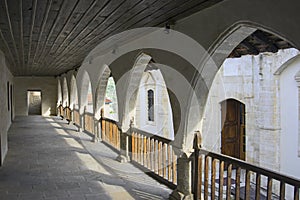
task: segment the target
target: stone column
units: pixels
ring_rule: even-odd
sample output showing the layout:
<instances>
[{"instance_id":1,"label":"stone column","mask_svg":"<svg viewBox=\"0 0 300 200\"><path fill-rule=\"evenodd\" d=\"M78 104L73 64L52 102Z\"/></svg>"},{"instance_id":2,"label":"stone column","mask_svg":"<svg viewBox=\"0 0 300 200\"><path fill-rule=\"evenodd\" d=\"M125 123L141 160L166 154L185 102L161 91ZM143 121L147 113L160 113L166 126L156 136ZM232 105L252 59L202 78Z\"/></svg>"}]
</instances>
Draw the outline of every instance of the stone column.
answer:
<instances>
[{"instance_id":1,"label":"stone column","mask_svg":"<svg viewBox=\"0 0 300 200\"><path fill-rule=\"evenodd\" d=\"M103 109L101 109L100 114L100 118L98 121L95 117L94 120L94 128L95 132L93 140L93 142L96 142L94 143L102 141L101 134L102 136L101 132L102 132L101 124L103 116Z\"/></svg>"},{"instance_id":2,"label":"stone column","mask_svg":"<svg viewBox=\"0 0 300 200\"><path fill-rule=\"evenodd\" d=\"M179 200L183 199L188 200L193 200L194 196L192 192L192 158L185 153L180 154L182 155L177 155L178 159L177 160L177 187L170 196L169 200L170 199L173 200Z\"/></svg>"},{"instance_id":3,"label":"stone column","mask_svg":"<svg viewBox=\"0 0 300 200\"><path fill-rule=\"evenodd\" d=\"M120 153L118 157L117 158L118 161L122 163L124 162L128 162L130 161L129 150L129 134L131 134L131 129L133 126L133 120L131 120L130 123L130 128L128 132L127 133L123 133L123 131L120 135L120 142L121 140L120 147Z\"/></svg>"},{"instance_id":4,"label":"stone column","mask_svg":"<svg viewBox=\"0 0 300 200\"><path fill-rule=\"evenodd\" d=\"M83 112L83 113L81 116L79 112L80 118L80 123L79 130L80 132L84 130L85 130L85 122L84 118L86 110L86 106L85 105Z\"/></svg>"}]
</instances>

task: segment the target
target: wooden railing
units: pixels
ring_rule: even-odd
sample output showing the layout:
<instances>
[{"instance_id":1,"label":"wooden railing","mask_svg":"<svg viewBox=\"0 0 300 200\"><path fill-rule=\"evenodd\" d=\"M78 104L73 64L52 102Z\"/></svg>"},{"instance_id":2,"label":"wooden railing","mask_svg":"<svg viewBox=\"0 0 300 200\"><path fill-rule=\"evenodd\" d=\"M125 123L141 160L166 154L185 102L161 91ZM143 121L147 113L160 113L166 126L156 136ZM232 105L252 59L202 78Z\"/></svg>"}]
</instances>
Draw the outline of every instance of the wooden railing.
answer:
<instances>
[{"instance_id":1,"label":"wooden railing","mask_svg":"<svg viewBox=\"0 0 300 200\"><path fill-rule=\"evenodd\" d=\"M73 120L75 121L73 121L75 125L80 126L80 117L79 110L75 109L73 111Z\"/></svg>"},{"instance_id":2,"label":"wooden railing","mask_svg":"<svg viewBox=\"0 0 300 200\"><path fill-rule=\"evenodd\" d=\"M63 107L61 103L57 108L58 116L62 117L63 119L63 114L64 116L63 112L64 113L63 111Z\"/></svg>"},{"instance_id":3,"label":"wooden railing","mask_svg":"<svg viewBox=\"0 0 300 200\"><path fill-rule=\"evenodd\" d=\"M71 115L71 111L70 107L66 106L68 107L63 108L64 113L63 111L63 117L69 122L72 120Z\"/></svg>"},{"instance_id":4,"label":"wooden railing","mask_svg":"<svg viewBox=\"0 0 300 200\"><path fill-rule=\"evenodd\" d=\"M114 148L117 150L120 150L120 140L121 142L120 135L121 131L118 126L116 121L112 120L107 118L101 117L100 122L101 124L102 140L109 144Z\"/></svg>"},{"instance_id":5,"label":"wooden railing","mask_svg":"<svg viewBox=\"0 0 300 200\"><path fill-rule=\"evenodd\" d=\"M177 158L170 144L170 140L151 134L145 132L134 128L131 128L132 133L131 138L132 157L132 161L134 161L138 164L146 168L150 171L154 173L168 182L173 185L177 185Z\"/></svg>"},{"instance_id":6,"label":"wooden railing","mask_svg":"<svg viewBox=\"0 0 300 200\"><path fill-rule=\"evenodd\" d=\"M237 199L281 199L279 200L287 199L291 199L290 196L295 200L299 200L299 194L300 180L263 168L256 166L234 158L227 156L207 151L200 148L195 148L195 167L193 173L194 181L194 195L195 199L232 199L232 195ZM292 194L286 195L286 189L292 189ZM279 187L276 189L276 184ZM263 187L265 183L266 187Z\"/></svg>"},{"instance_id":7,"label":"wooden railing","mask_svg":"<svg viewBox=\"0 0 300 200\"><path fill-rule=\"evenodd\" d=\"M85 130L91 133L94 133L94 117L92 113L84 113L84 130Z\"/></svg>"}]
</instances>

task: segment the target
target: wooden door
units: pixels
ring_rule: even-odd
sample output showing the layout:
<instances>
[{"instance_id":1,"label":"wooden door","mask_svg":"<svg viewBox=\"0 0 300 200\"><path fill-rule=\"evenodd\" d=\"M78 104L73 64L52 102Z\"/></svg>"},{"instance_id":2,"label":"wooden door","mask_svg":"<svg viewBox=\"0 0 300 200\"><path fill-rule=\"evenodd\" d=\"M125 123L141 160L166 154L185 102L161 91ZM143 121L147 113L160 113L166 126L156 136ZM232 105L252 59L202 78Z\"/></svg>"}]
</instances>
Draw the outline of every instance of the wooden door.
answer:
<instances>
[{"instance_id":1,"label":"wooden door","mask_svg":"<svg viewBox=\"0 0 300 200\"><path fill-rule=\"evenodd\" d=\"M245 160L245 105L240 102L233 99L229 99L221 103L221 122L222 126L221 139L221 153L226 155L240 159Z\"/></svg>"}]
</instances>

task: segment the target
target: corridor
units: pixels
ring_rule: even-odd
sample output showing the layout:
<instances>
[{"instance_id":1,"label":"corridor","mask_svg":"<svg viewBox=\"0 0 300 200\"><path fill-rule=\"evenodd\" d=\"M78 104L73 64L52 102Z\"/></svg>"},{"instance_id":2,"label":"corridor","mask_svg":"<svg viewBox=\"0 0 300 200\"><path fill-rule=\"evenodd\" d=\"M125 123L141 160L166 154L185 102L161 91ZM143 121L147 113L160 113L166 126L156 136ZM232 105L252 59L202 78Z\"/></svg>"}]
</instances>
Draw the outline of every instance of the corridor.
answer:
<instances>
[{"instance_id":1,"label":"corridor","mask_svg":"<svg viewBox=\"0 0 300 200\"><path fill-rule=\"evenodd\" d=\"M110 199L167 199L169 195L172 191L165 186L160 184L129 163L120 163L116 161L117 154L102 143L92 143L90 136L85 133L77 132L75 126L71 125L67 125L67 121L54 117L29 116L27 117L16 117L8 133L9 149L6 161L0 169L0 199L3 200L7 199L11 200L16 199Z\"/></svg>"}]
</instances>

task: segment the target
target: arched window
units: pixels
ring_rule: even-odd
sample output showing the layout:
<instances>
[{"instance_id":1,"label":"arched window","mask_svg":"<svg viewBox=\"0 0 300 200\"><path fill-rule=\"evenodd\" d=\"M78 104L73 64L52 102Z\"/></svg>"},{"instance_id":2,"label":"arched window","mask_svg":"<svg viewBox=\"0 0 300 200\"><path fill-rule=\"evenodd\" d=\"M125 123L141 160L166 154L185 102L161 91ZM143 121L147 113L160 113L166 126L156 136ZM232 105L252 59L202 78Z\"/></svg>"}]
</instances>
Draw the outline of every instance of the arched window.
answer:
<instances>
[{"instance_id":1,"label":"arched window","mask_svg":"<svg viewBox=\"0 0 300 200\"><path fill-rule=\"evenodd\" d=\"M149 89L147 93L148 93L148 121L154 121L154 91L150 89Z\"/></svg>"}]
</instances>

